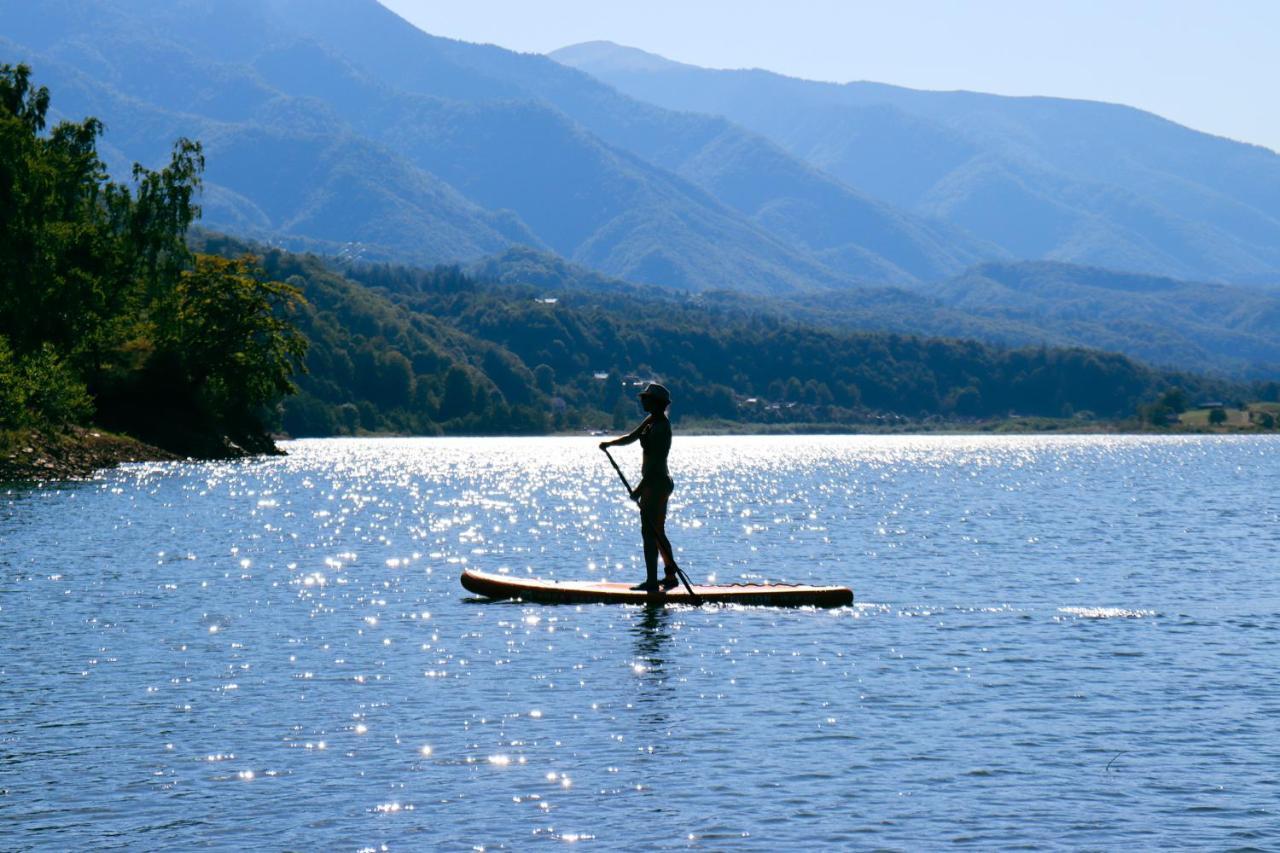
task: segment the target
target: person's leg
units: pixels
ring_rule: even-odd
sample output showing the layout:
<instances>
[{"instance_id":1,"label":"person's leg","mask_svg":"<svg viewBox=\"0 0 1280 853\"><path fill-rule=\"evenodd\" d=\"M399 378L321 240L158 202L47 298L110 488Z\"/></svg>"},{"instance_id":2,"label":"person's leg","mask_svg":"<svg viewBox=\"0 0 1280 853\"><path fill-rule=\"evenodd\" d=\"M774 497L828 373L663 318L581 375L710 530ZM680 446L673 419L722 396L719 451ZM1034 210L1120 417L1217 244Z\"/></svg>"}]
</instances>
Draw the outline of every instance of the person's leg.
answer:
<instances>
[{"instance_id":1,"label":"person's leg","mask_svg":"<svg viewBox=\"0 0 1280 853\"><path fill-rule=\"evenodd\" d=\"M657 532L659 528L655 528L654 501L655 496L651 490L646 489L641 495L639 502L641 521L643 548L646 570L646 579L643 584L638 585L632 589L658 589L657 568L657 562L660 550Z\"/></svg>"},{"instance_id":2,"label":"person's leg","mask_svg":"<svg viewBox=\"0 0 1280 853\"><path fill-rule=\"evenodd\" d=\"M646 523L642 518L642 526L643 546L646 571L646 583L657 583L657 562L660 548L658 537L651 523Z\"/></svg>"},{"instance_id":3,"label":"person's leg","mask_svg":"<svg viewBox=\"0 0 1280 853\"><path fill-rule=\"evenodd\" d=\"M661 556L667 574L672 574L675 566L675 561L671 544L665 533L665 516L656 519L654 526L654 531L657 547Z\"/></svg>"},{"instance_id":4,"label":"person's leg","mask_svg":"<svg viewBox=\"0 0 1280 853\"><path fill-rule=\"evenodd\" d=\"M677 568L671 544L665 533L666 510L671 491L669 490L657 497L654 502L653 521L653 530L657 548L664 565L664 588L670 588L676 585L675 581Z\"/></svg>"}]
</instances>

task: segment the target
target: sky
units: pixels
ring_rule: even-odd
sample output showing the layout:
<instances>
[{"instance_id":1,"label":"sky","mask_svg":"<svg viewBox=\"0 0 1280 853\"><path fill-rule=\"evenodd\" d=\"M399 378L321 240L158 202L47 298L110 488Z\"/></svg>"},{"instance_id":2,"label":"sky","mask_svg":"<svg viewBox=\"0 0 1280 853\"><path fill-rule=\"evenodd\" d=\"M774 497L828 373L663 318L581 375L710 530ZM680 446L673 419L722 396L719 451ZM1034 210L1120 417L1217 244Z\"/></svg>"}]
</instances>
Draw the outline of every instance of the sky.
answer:
<instances>
[{"instance_id":1,"label":"sky","mask_svg":"<svg viewBox=\"0 0 1280 853\"><path fill-rule=\"evenodd\" d=\"M678 61L714 68L762 68L797 77L838 82L868 80L924 89L965 89L1011 95L1047 95L1121 103L1145 109L1195 129L1280 150L1280 0L772 0L414 0L381 0L383 4L429 33L540 54L581 41L607 40L647 50Z\"/></svg>"}]
</instances>

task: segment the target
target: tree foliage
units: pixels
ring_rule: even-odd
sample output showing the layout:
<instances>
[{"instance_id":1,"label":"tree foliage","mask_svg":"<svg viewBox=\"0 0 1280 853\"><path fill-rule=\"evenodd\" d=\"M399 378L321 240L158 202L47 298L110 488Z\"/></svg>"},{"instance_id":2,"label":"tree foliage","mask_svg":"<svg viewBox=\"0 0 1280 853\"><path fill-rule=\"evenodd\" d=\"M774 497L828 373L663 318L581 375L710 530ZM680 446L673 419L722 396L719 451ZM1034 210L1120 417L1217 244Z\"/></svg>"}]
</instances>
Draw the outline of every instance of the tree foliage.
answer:
<instances>
[{"instance_id":1,"label":"tree foliage","mask_svg":"<svg viewBox=\"0 0 1280 853\"><path fill-rule=\"evenodd\" d=\"M173 318L159 327L158 342L163 351L180 363L185 384L212 402L214 410L256 409L296 390L290 379L296 361L306 354L306 342L285 316L301 304L300 291L288 284L264 280L253 256L231 259L196 254L192 269L181 271L173 300Z\"/></svg>"},{"instance_id":2,"label":"tree foliage","mask_svg":"<svg viewBox=\"0 0 1280 853\"><path fill-rule=\"evenodd\" d=\"M292 389L289 377L306 346L286 317L299 304L296 290L264 279L252 260L194 256L186 243L188 229L200 213L195 202L205 161L199 143L183 138L175 143L169 164L157 171L134 165L131 186L111 181L96 148L104 127L95 118L61 122L45 133L50 100L48 89L33 86L28 66L0 67L0 383L0 427L65 425L93 418L187 452L217 452L223 435L261 448L271 416L267 406Z\"/></svg>"},{"instance_id":3,"label":"tree foliage","mask_svg":"<svg viewBox=\"0 0 1280 853\"><path fill-rule=\"evenodd\" d=\"M969 341L850 331L787 320L774 313L757 313L696 297L601 291L560 291L550 300L546 289L471 281L446 268L409 275L404 270L379 265L353 267L348 274L416 311L446 321L459 330L502 347L536 371L532 384L540 392L566 401L565 422L607 423L621 398L634 396L630 384L660 377L676 394L679 415L734 421L773 422L879 423L887 419L984 418L1018 414L1057 418L1085 411L1106 418L1132 417L1139 406L1173 385L1203 390L1222 386L1208 380L1155 371L1116 354L1078 348L1003 348ZM544 365L543 382L550 380L551 389L538 387L537 371Z\"/></svg>"},{"instance_id":4,"label":"tree foliage","mask_svg":"<svg viewBox=\"0 0 1280 853\"><path fill-rule=\"evenodd\" d=\"M1022 415L1124 418L1168 389L1171 402L1193 394L1224 395L1228 385L1148 369L1121 356L1082 349L999 348L966 341L841 331L693 297L630 289L614 293L496 283L473 278L450 266L427 270L396 266L348 264L273 250L262 253L266 275L297 286L307 298L296 319L310 343L307 374L298 378L300 393L284 401L284 428L294 436L389 432L413 434L542 432L550 429L623 428L637 418L636 385L659 377L677 394L672 416L744 423L862 425ZM233 258L253 248L232 238L205 234L200 250Z\"/></svg>"}]
</instances>

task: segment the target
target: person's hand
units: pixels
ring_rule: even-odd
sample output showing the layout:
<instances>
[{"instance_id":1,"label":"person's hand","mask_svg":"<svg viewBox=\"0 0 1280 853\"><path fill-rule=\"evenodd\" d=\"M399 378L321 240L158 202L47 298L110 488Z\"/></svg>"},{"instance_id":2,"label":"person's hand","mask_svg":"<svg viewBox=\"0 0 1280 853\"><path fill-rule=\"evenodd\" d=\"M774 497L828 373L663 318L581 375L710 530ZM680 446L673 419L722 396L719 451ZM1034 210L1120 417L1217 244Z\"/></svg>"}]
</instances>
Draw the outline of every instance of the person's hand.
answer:
<instances>
[{"instance_id":1,"label":"person's hand","mask_svg":"<svg viewBox=\"0 0 1280 853\"><path fill-rule=\"evenodd\" d=\"M607 449L610 444L611 443L607 441L603 441L599 443L599 449L603 450L607 450Z\"/></svg>"},{"instance_id":2,"label":"person's hand","mask_svg":"<svg viewBox=\"0 0 1280 853\"><path fill-rule=\"evenodd\" d=\"M639 487L630 491L630 496L632 500L638 503L640 499L642 491Z\"/></svg>"}]
</instances>

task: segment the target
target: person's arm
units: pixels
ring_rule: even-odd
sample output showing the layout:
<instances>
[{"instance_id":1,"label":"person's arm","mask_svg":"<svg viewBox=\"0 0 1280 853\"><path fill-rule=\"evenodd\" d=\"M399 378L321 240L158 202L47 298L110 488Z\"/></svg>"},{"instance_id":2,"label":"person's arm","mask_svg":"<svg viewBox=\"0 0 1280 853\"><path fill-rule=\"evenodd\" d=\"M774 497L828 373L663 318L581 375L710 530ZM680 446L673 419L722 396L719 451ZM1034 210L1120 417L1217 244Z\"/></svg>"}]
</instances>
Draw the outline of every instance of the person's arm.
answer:
<instances>
[{"instance_id":1,"label":"person's arm","mask_svg":"<svg viewBox=\"0 0 1280 853\"><path fill-rule=\"evenodd\" d=\"M612 440L601 442L599 446L602 450L612 446L621 446L630 444L636 441L650 424L653 419L653 415L648 415L635 430L625 436Z\"/></svg>"}]
</instances>

